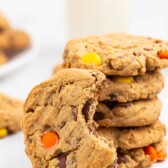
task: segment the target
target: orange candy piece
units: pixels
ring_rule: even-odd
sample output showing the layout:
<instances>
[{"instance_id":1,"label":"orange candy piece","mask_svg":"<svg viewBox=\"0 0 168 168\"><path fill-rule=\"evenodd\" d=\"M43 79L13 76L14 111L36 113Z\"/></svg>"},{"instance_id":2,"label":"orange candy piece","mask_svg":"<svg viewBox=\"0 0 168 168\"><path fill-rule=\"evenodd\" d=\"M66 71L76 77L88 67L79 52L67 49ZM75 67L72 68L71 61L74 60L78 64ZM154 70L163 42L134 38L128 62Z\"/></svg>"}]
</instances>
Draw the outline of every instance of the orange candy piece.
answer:
<instances>
[{"instance_id":1,"label":"orange candy piece","mask_svg":"<svg viewBox=\"0 0 168 168\"><path fill-rule=\"evenodd\" d=\"M167 153L165 151L161 151L157 153L157 161L162 161L166 159L167 157Z\"/></svg>"},{"instance_id":2,"label":"orange candy piece","mask_svg":"<svg viewBox=\"0 0 168 168\"><path fill-rule=\"evenodd\" d=\"M156 162L157 161L162 161L166 159L167 158L167 154L166 151L162 151L158 152L156 150L153 146L148 146L144 148L144 150L145 154L150 156L150 159L152 163Z\"/></svg>"},{"instance_id":3,"label":"orange candy piece","mask_svg":"<svg viewBox=\"0 0 168 168\"><path fill-rule=\"evenodd\" d=\"M49 148L53 146L58 143L59 137L57 133L53 132L48 132L44 134L41 139L42 143L43 144L45 148Z\"/></svg>"},{"instance_id":4,"label":"orange candy piece","mask_svg":"<svg viewBox=\"0 0 168 168\"><path fill-rule=\"evenodd\" d=\"M168 59L168 50L162 50L158 52L158 54L159 58L164 59Z\"/></svg>"},{"instance_id":5,"label":"orange candy piece","mask_svg":"<svg viewBox=\"0 0 168 168\"><path fill-rule=\"evenodd\" d=\"M157 161L157 153L156 149L152 146L148 146L144 148L144 150L145 154L150 156L150 159L152 163Z\"/></svg>"}]
</instances>

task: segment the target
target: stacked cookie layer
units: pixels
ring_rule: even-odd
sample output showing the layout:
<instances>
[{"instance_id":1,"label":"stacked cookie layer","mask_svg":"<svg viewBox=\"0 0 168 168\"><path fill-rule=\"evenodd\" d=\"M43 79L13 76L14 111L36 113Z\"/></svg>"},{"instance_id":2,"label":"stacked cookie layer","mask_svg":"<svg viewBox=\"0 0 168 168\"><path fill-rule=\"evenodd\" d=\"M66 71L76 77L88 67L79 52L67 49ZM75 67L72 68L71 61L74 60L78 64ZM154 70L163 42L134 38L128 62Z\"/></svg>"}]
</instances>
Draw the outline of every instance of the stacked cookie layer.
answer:
<instances>
[{"instance_id":1,"label":"stacked cookie layer","mask_svg":"<svg viewBox=\"0 0 168 168\"><path fill-rule=\"evenodd\" d=\"M150 166L152 162L163 160L166 158L158 158L153 159L148 149L152 147L156 152L160 152L154 147L155 143L160 144L164 137L166 132L165 125L158 120L161 110L162 105L157 95L161 91L164 86L164 78L159 70L168 66L168 43L161 40L147 37L141 37L124 34L111 34L109 35L88 37L70 41L67 45L63 54L64 60L64 64L56 68L55 67L55 72L63 68L74 68L95 69L99 70L105 74L107 78L106 87L101 91L98 105L93 119L100 125L99 133L108 139L114 140L115 144L118 149L118 162L121 167L133 167L137 166L144 167ZM132 150L138 150L142 151L138 155L143 156L140 160L131 155ZM166 153L164 147L161 152ZM144 147L148 148L145 150Z\"/></svg>"},{"instance_id":2,"label":"stacked cookie layer","mask_svg":"<svg viewBox=\"0 0 168 168\"><path fill-rule=\"evenodd\" d=\"M42 83L35 87L30 93L24 105L23 132L25 136L26 152L32 162L34 168L94 168L133 168L137 167L142 168L149 167L153 162L162 161L166 158L166 150L164 140L163 140L166 133L165 125L158 120L161 110L161 102L156 95L162 90L164 83L163 77L159 70L168 66L168 44L160 40L144 37L139 37L123 34L111 34L111 35L88 37L70 41L65 48L64 57L64 64L55 69L59 72L49 80Z\"/></svg>"}]
</instances>

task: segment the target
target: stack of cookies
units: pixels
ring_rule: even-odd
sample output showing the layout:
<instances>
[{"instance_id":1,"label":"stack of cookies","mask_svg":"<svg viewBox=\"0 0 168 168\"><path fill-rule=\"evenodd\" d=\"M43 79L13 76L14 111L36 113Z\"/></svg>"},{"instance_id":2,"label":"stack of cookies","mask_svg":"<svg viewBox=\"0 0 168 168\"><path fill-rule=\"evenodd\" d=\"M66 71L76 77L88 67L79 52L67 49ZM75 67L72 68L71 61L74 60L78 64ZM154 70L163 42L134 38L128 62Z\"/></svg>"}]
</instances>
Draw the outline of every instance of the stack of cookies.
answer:
<instances>
[{"instance_id":1,"label":"stack of cookies","mask_svg":"<svg viewBox=\"0 0 168 168\"><path fill-rule=\"evenodd\" d=\"M159 70L168 66L168 46L167 42L147 37L139 37L131 35L116 33L118 34L113 34L101 36L88 37L70 41L66 46L63 56L64 60L63 68L75 68L96 69L101 71L107 76L107 87L103 89L100 94L99 103L97 107L94 119L100 126L100 133L108 139L113 139L116 143L116 145L119 149L119 154L122 158L124 162L128 162L124 158L125 153L129 153L129 150L146 147L147 146L154 146L154 143L158 143L162 141L166 131L165 126L158 119L161 112L162 105L157 95L161 91L164 86L164 78ZM152 161L153 162L157 161L156 157ZM145 159L147 166L150 165ZM158 158L158 161L163 159ZM138 164L144 164L143 162Z\"/></svg>"},{"instance_id":2,"label":"stack of cookies","mask_svg":"<svg viewBox=\"0 0 168 168\"><path fill-rule=\"evenodd\" d=\"M23 131L25 135L26 151L31 160L34 167L46 167L50 168L54 167L63 168L134 168L136 167L143 168L151 166L154 162L166 160L166 146L164 141L164 137L166 133L165 125L159 119L162 106L161 102L157 96L164 86L164 79L160 70L168 66L168 44L162 40L146 37L140 37L124 34L111 34L109 35L88 37L70 41L67 45L63 55L64 59L64 63L55 69L56 75L49 80L35 87L30 94L27 99L24 106L25 115L23 125Z\"/></svg>"}]
</instances>

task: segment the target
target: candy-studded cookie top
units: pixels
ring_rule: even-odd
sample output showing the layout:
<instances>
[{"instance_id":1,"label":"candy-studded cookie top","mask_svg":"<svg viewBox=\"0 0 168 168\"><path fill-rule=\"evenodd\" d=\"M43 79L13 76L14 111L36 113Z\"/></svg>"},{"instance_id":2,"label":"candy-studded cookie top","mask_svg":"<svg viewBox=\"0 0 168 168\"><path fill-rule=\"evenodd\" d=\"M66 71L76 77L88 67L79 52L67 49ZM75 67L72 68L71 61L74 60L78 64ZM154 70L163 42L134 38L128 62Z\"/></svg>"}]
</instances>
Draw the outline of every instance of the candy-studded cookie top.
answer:
<instances>
[{"instance_id":1,"label":"candy-studded cookie top","mask_svg":"<svg viewBox=\"0 0 168 168\"><path fill-rule=\"evenodd\" d=\"M127 34L117 33L113 33L115 34L111 34L99 36L92 36L69 41L65 48L63 56L64 58L64 67L69 68L78 68L97 69L108 75L135 76L133 75L143 74L148 71L153 71L157 69L161 69L168 66L168 43L158 39L147 37L139 36L135 36Z\"/></svg>"}]
</instances>

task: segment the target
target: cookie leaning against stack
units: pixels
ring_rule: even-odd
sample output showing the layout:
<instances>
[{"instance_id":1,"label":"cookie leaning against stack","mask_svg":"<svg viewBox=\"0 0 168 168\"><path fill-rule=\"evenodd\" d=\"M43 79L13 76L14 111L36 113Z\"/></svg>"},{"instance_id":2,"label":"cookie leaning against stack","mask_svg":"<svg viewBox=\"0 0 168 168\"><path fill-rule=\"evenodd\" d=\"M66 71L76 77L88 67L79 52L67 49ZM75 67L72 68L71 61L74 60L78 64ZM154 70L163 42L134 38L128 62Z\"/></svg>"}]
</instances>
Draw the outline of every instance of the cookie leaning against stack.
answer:
<instances>
[{"instance_id":1,"label":"cookie leaning against stack","mask_svg":"<svg viewBox=\"0 0 168 168\"><path fill-rule=\"evenodd\" d=\"M107 80L106 87L104 87L100 93L99 103L94 116L94 120L99 124L101 132L105 132L110 136L114 131L116 135L121 134L121 139L128 136L130 141L135 136L137 132L145 127L148 127L150 133L152 130L152 126L156 124L161 111L161 103L156 95L161 91L164 86L164 79L160 71L163 68L168 67L168 43L161 40L148 37L136 36L116 33L102 36L94 36L72 40L67 43L63 56L65 62L54 69L55 73L64 68L73 68L96 69L102 71L106 76ZM152 148L157 154L154 143L160 143L166 133L160 134L154 126L153 133L154 131L153 137L160 137L155 139L157 142L151 141L152 137L147 138L146 141L142 138L143 145L139 146L138 144L133 146L133 148L145 147L150 149ZM135 166L146 167L157 160L156 155L154 161L150 150L144 150L144 152L150 156L151 162L144 164L137 160L136 160ZM119 140L117 147L125 150L129 146L129 142L121 147L122 142ZM122 159L128 163L124 165L120 163L120 167L128 167L130 161L129 159ZM143 137L148 137L146 131L140 131L140 135ZM166 157L165 147L162 152L162 159L163 161ZM164 125L160 123L162 126L156 127L161 131ZM133 131L128 131L126 127L132 127ZM121 127L119 128L111 129L115 127ZM122 135L125 131L125 137ZM161 160L159 156L157 161ZM136 139L138 142L141 140ZM107 127L105 128L100 127Z\"/></svg>"},{"instance_id":2,"label":"cookie leaning against stack","mask_svg":"<svg viewBox=\"0 0 168 168\"><path fill-rule=\"evenodd\" d=\"M105 75L98 71L92 70L69 69L67 70L62 70L49 80L35 87L29 95L24 105L24 112L25 112L22 129L25 136L26 152L32 162L34 168L63 168L67 167L71 168L75 167L82 168L105 168L109 166L112 166L116 159L116 149L112 141L98 135L96 131L97 124L94 122L93 118L96 108L99 91L104 85L105 79L106 81Z\"/></svg>"}]
</instances>

